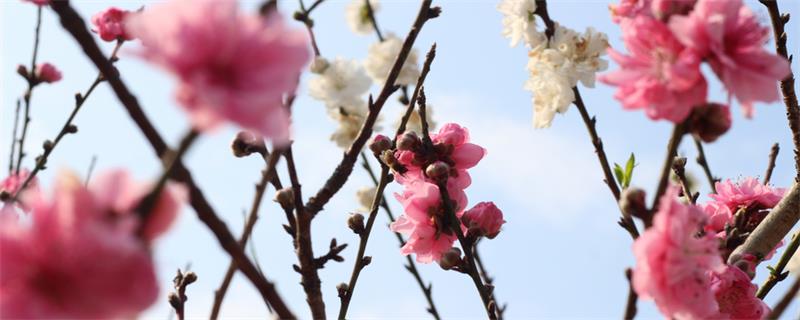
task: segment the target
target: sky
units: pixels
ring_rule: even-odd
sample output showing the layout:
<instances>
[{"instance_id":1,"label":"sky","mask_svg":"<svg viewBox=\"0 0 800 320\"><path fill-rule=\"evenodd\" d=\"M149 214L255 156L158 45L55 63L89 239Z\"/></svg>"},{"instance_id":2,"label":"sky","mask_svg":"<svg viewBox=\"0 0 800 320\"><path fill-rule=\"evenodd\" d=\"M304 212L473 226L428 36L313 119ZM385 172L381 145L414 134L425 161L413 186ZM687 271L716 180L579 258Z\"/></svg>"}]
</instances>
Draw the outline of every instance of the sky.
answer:
<instances>
[{"instance_id":1,"label":"sky","mask_svg":"<svg viewBox=\"0 0 800 320\"><path fill-rule=\"evenodd\" d=\"M525 48L511 48L501 33L501 16L495 9L497 1L433 1L442 8L442 16L425 24L415 46L421 57L434 42L438 53L426 82L426 93L437 124L455 122L469 128L472 140L488 149L488 155L471 172L473 184L467 191L470 204L492 200L504 211L506 223L498 238L480 243L480 252L490 274L495 278L495 292L500 303L508 303L508 318L621 318L628 289L623 270L634 265L629 235L615 224L620 214L602 178L602 174L585 127L574 107L554 119L551 129L533 129L531 94L522 88L527 77ZM156 179L161 167L148 144L107 85L103 83L89 98L75 122L80 132L66 137L50 156L49 169L38 175L46 187L60 169L85 174L93 157L97 157L96 173L124 166L140 180ZM171 231L156 243L154 250L163 295L144 315L144 319L166 319L172 311L165 299L176 269L189 265L200 279L188 288L187 317L206 318L230 259L188 205ZM714 176L730 179L763 175L771 145L777 141L782 147L771 182L785 188L792 181L791 139L782 103L757 104L754 119L746 119L734 104L732 130L705 148ZM596 88L579 88L590 113L597 116L597 128L611 162L623 163L632 152L638 161L632 185L654 192L672 124L648 120L642 112L624 111L613 97L614 89L599 83ZM54 63L65 75L61 82L35 88L26 164L30 168L43 140L53 138L71 111L75 92L85 91L98 72L73 40L60 26L54 12L44 11L39 61ZM403 264L396 240L387 227L387 219L381 211L366 250L373 262L362 272L349 312L350 318L428 318L424 297ZM228 146L238 128L230 126L202 136L184 159L212 205L234 234L239 234L264 162L254 157L241 159L232 155ZM16 64L30 62L36 7L17 0L0 0L0 168L6 168L14 106L27 85L15 72ZM323 104L307 95L308 73L304 75L294 110L294 152L305 197L319 189L335 167L343 151L328 139L337 125L327 117ZM328 316L335 317L339 308L335 285L348 281L359 239L345 226L348 213L357 211L356 190L372 183L358 165L348 182L312 223L315 253L324 253L331 238L351 245L343 253L345 263L329 263L320 272ZM174 146L190 126L173 98L174 78L134 56L136 43L126 44L117 65L123 78L161 134ZM252 238L258 263L297 316L310 319L299 277L290 266L297 262L290 240L281 227L285 219L278 205L266 200ZM345 22L346 0L325 0L312 14L322 56L363 60L376 37L352 34ZM424 279L433 283L433 298L441 315L451 319L478 319L486 316L471 280L460 273L444 271L436 265L418 265ZM551 18L579 32L588 27L607 33L612 47L622 50L619 27L611 22L607 9L609 1L567 0L549 2ZM253 285L237 273L220 314L229 319L263 318L268 313ZM383 0L376 14L381 30L404 36L416 16L418 1ZM394 98L384 107L382 127L388 132L404 109ZM73 6L86 19L111 3L99 1L74 1ZM686 170L697 180L702 202L710 191L699 166L690 160ZM790 53L800 53L798 19L788 23ZM711 100L725 102L727 94L707 69ZM660 318L652 301L639 301L640 318ZM780 1L781 10L800 17L800 0ZM151 1L113 1L115 6L133 11ZM763 23L768 23L768 14L757 1L746 1ZM691 160L698 154L687 138L678 151ZM298 6L296 1L279 1L279 8L288 18ZM766 300L771 306L788 286L788 280L775 289ZM243 10L255 11L256 1L242 2ZM763 263L755 283L761 283L766 273ZM796 317L800 312L796 303L786 314ZM402 211L397 201L389 200L396 215ZM400 190L395 183L386 190L389 195ZM108 53L114 44L100 43ZM283 165L278 172L288 182ZM380 88L374 85L370 92L376 95Z\"/></svg>"}]
</instances>

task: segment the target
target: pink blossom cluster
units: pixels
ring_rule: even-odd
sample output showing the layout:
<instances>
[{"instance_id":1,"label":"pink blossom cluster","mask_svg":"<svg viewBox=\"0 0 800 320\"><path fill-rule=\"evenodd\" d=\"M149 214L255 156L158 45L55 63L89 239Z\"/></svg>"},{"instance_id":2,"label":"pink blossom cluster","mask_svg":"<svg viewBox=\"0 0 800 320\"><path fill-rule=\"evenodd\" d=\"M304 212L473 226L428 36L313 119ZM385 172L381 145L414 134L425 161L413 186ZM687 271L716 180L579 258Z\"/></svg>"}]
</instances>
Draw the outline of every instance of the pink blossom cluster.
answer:
<instances>
[{"instance_id":1,"label":"pink blossom cluster","mask_svg":"<svg viewBox=\"0 0 800 320\"><path fill-rule=\"evenodd\" d=\"M504 221L502 213L492 202L482 202L466 212L467 200L465 190L472 182L467 170L475 166L486 154L485 149L470 142L468 129L453 123L443 125L438 133L430 135L432 147L428 146L412 132L408 132L398 138L398 146L394 156L403 169L395 175L395 180L405 187L403 192L395 195L404 208L404 213L391 226L393 231L408 235L408 240L401 250L404 255L414 253L418 262L427 263L440 260L443 253L450 249L457 237L453 232L442 202L439 185L443 184L451 201L450 205L460 221L455 222L462 228L459 232L492 238L498 234ZM377 140L385 139L379 136Z\"/></svg>"},{"instance_id":2,"label":"pink blossom cluster","mask_svg":"<svg viewBox=\"0 0 800 320\"><path fill-rule=\"evenodd\" d=\"M782 188L775 188L761 183L755 178L749 177L736 182L726 180L715 184L716 194L708 195L713 199L703 205L703 209L709 219L705 231L717 233L724 231L726 223L733 225L735 213L741 209L749 218L746 223L747 229L742 231L752 231L766 215L766 210L773 208L782 198L786 190Z\"/></svg>"},{"instance_id":3,"label":"pink blossom cluster","mask_svg":"<svg viewBox=\"0 0 800 320\"><path fill-rule=\"evenodd\" d=\"M0 193L4 193L6 198L7 197L11 198L21 192L20 188L30 175L30 171L26 169L22 169L18 172L14 172L0 182ZM0 212L0 220L7 218L11 218L16 219L17 215L15 208L19 208L27 212L30 208L25 203L25 197L17 197L20 199L15 203L3 203ZM38 180L35 176L25 188L31 192L39 192Z\"/></svg>"},{"instance_id":4,"label":"pink blossom cluster","mask_svg":"<svg viewBox=\"0 0 800 320\"><path fill-rule=\"evenodd\" d=\"M31 318L90 319L132 318L152 304L158 296L158 286L149 244L170 226L186 196L180 187L169 185L159 197L156 206L144 222L134 210L139 202L150 189L148 185L134 183L126 172L120 170L101 175L87 188L74 174L60 173L50 198L36 191L27 194L31 208L30 215L19 219L2 221L0 227L0 318L9 319Z\"/></svg>"},{"instance_id":5,"label":"pink blossom cluster","mask_svg":"<svg viewBox=\"0 0 800 320\"><path fill-rule=\"evenodd\" d=\"M777 82L791 73L787 60L763 48L769 37L769 28L759 24L757 17L739 0L622 0L611 8L614 20L620 24L628 55L609 48L609 54L620 66L620 70L602 76L601 81L618 87L615 98L619 100L625 109L643 109L648 117L655 120L664 119L677 123L684 121L693 109L707 103L707 80L701 72L701 62L706 62L725 87L730 99L735 96L748 118L753 114L753 102L772 102L778 100Z\"/></svg>"},{"instance_id":6,"label":"pink blossom cluster","mask_svg":"<svg viewBox=\"0 0 800 320\"><path fill-rule=\"evenodd\" d=\"M735 266L725 264L720 251L721 240L712 233L704 232L709 220L701 206L678 202L678 187L671 187L660 200L659 210L654 217L653 226L646 231L634 242L633 249L636 259L636 266L633 273L633 288L641 298L654 300L659 309L666 317L678 319L761 319L767 316L770 310L756 295L756 286L752 284L749 274ZM726 194L725 198L737 198L743 194L735 192Z\"/></svg>"},{"instance_id":7,"label":"pink blossom cluster","mask_svg":"<svg viewBox=\"0 0 800 320\"><path fill-rule=\"evenodd\" d=\"M240 12L236 0L173 0L146 8L143 12L132 14L125 21L127 33L140 39L143 45L142 56L151 62L162 67L176 76L179 82L176 97L181 106L189 113L193 125L200 130L215 128L227 120L269 138L284 140L288 138L289 116L283 105L283 97L294 92L301 72L310 57L308 39L304 31L290 29L277 11L264 16L252 15Z\"/></svg>"}]
</instances>

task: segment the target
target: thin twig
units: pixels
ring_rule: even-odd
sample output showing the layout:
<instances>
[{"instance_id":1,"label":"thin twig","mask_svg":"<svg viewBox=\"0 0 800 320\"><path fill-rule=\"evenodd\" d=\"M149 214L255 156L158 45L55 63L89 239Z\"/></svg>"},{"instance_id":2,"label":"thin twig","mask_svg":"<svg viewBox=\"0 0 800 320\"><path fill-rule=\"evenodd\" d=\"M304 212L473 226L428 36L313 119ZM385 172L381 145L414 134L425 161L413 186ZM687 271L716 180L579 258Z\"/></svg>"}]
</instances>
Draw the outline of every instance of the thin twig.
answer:
<instances>
[{"instance_id":1,"label":"thin twig","mask_svg":"<svg viewBox=\"0 0 800 320\"><path fill-rule=\"evenodd\" d=\"M68 0L50 2L50 6L58 14L62 26L73 36L85 53L105 77L120 101L154 150L157 156L161 157L169 150L164 140L144 113L136 98L121 80L118 73L104 56L80 15L71 7ZM265 302L273 306L278 317L285 319L291 319L295 318L271 283L257 269L241 248L226 225L219 217L208 202L205 196L194 181L189 171L182 163L178 163L173 178L178 181L184 183L189 189L189 199L200 220L210 229L217 239L221 247L235 260L239 268L258 290Z\"/></svg>"},{"instance_id":2,"label":"thin twig","mask_svg":"<svg viewBox=\"0 0 800 320\"><path fill-rule=\"evenodd\" d=\"M97 155L93 155L90 162L85 178L84 183L85 186L88 186L89 183L97 163Z\"/></svg>"},{"instance_id":3,"label":"thin twig","mask_svg":"<svg viewBox=\"0 0 800 320\"><path fill-rule=\"evenodd\" d=\"M787 45L787 34L785 30L785 26L789 20L789 14L781 14L778 5L777 1L773 0L759 0L767 9L771 19L776 48L777 53L788 60L790 65L790 73L787 77L780 81L780 85L786 107L787 118L792 132L792 136L794 147L795 167L797 172L795 178L796 183L800 183L800 108L794 86L794 76L791 72L791 68L792 56L788 56Z\"/></svg>"},{"instance_id":4,"label":"thin twig","mask_svg":"<svg viewBox=\"0 0 800 320\"><path fill-rule=\"evenodd\" d=\"M375 17L373 8L370 2L370 0L364 0L367 11L368 16L372 24L374 30L380 42L384 42L384 38L379 28Z\"/></svg>"},{"instance_id":5,"label":"thin twig","mask_svg":"<svg viewBox=\"0 0 800 320\"><path fill-rule=\"evenodd\" d=\"M637 308L636 303L637 305L638 296L633 287L632 278L632 271L629 267L625 271L625 275L629 284L629 288L624 317L622 318L626 320L630 320L634 319L637 313Z\"/></svg>"},{"instance_id":6,"label":"thin twig","mask_svg":"<svg viewBox=\"0 0 800 320\"><path fill-rule=\"evenodd\" d=\"M696 162L702 167L706 177L709 183L712 193L716 193L716 184L719 180L712 175L709 164L705 154L703 145L701 140L697 137L693 136L694 143L698 152L698 156L696 158Z\"/></svg>"},{"instance_id":7,"label":"thin twig","mask_svg":"<svg viewBox=\"0 0 800 320\"><path fill-rule=\"evenodd\" d=\"M307 211L313 216L319 213L335 193L339 191L349 177L362 149L372 134L374 124L386 101L397 88L395 82L406 59L413 46L417 36L426 22L439 16L441 10L437 7L430 8L432 0L423 0L416 19L407 36L382 89L377 98L369 104L369 111L358 135L349 148L344 154L342 159L324 185L306 204ZM412 102L416 96L412 95Z\"/></svg>"},{"instance_id":8,"label":"thin twig","mask_svg":"<svg viewBox=\"0 0 800 320\"><path fill-rule=\"evenodd\" d=\"M378 206L384 202L383 191L392 178L388 173L389 167L385 164L381 162L381 173L373 202L365 229L359 234L360 238L359 249L356 257L348 286L344 289L344 294L340 296L341 307L339 313L339 319L344 319L347 314L349 305L356 283L361 271L366 264L364 255L374 221L377 214ZM426 57L422 70L418 79L412 99L407 108L406 114L410 114L414 109L414 101L421 97L421 90L435 56L436 50L436 44L433 44ZM406 125L409 117L403 117L398 128L398 132L404 131ZM392 141L392 145L396 145L396 141L399 134L396 134ZM365 162L367 157L364 157ZM432 315L435 312L431 311Z\"/></svg>"},{"instance_id":9,"label":"thin twig","mask_svg":"<svg viewBox=\"0 0 800 320\"><path fill-rule=\"evenodd\" d=\"M793 301L797 299L798 292L800 292L800 277L795 277L795 280L792 285L787 291L781 299L772 309L771 313L764 319L779 319L782 314L791 303Z\"/></svg>"},{"instance_id":10,"label":"thin twig","mask_svg":"<svg viewBox=\"0 0 800 320\"><path fill-rule=\"evenodd\" d=\"M788 272L784 272L784 270L800 245L800 232L796 232L793 236L777 263L770 271L769 277L759 289L756 295L759 298L763 300L773 287L779 282L783 280L788 276Z\"/></svg>"},{"instance_id":11,"label":"thin twig","mask_svg":"<svg viewBox=\"0 0 800 320\"><path fill-rule=\"evenodd\" d=\"M13 130L11 136L11 140L9 157L8 172L9 176L13 174L14 164L14 157L16 153L17 132L18 132L19 117L21 106L21 100L17 99L15 111L14 115L14 119Z\"/></svg>"},{"instance_id":12,"label":"thin twig","mask_svg":"<svg viewBox=\"0 0 800 320\"><path fill-rule=\"evenodd\" d=\"M19 174L22 161L25 155L24 146L29 124L31 120L30 115L30 110L32 94L34 88L39 83L36 74L36 64L38 52L41 26L42 6L37 6L37 20L35 30L33 53L32 54L30 70L27 75L27 79L28 87L23 97L25 108L24 120L21 134L20 134L18 155L16 169L16 173Z\"/></svg>"},{"instance_id":13,"label":"thin twig","mask_svg":"<svg viewBox=\"0 0 800 320\"><path fill-rule=\"evenodd\" d=\"M406 255L407 263L405 266L406 270L410 272L415 279L418 285L423 292L429 306L425 309L437 320L441 318L433 301L432 292L432 284L426 285L419 272L415 262L411 255ZM362 166L367 172L376 187L379 185L379 181L371 166L365 153L361 152ZM386 199L385 194L381 195L381 205L388 218L391 223L395 222L395 219ZM402 234L393 231L401 247L406 244Z\"/></svg>"},{"instance_id":14,"label":"thin twig","mask_svg":"<svg viewBox=\"0 0 800 320\"><path fill-rule=\"evenodd\" d=\"M493 287L493 283L494 279L489 276L480 256L477 242L474 246L473 254L480 274L485 283L489 286ZM504 304L501 306L497 305L497 301L496 296L493 289L490 294L491 300L495 302L497 315L498 320L503 320L503 315L508 305Z\"/></svg>"},{"instance_id":15,"label":"thin twig","mask_svg":"<svg viewBox=\"0 0 800 320\"><path fill-rule=\"evenodd\" d=\"M177 316L178 320L184 320L185 316L185 304L188 299L185 292L188 285L196 281L197 277L195 273L190 271L183 273L179 269L173 281L174 289L175 291L170 293L168 296L168 300L170 304L174 309Z\"/></svg>"},{"instance_id":16,"label":"thin twig","mask_svg":"<svg viewBox=\"0 0 800 320\"><path fill-rule=\"evenodd\" d=\"M240 247L245 248L258 218L258 212L267 186L265 185L270 181L274 181L277 176L275 173L275 168L281 156L280 152L274 152L268 155L265 168L262 172L261 179L255 186L255 194L251 205L251 209L247 217L242 233L238 242ZM236 261L232 259L220 286L215 292L214 299L210 319L217 319L221 308L221 306L234 275L237 268Z\"/></svg>"},{"instance_id":17,"label":"thin twig","mask_svg":"<svg viewBox=\"0 0 800 320\"><path fill-rule=\"evenodd\" d=\"M300 11L296 12L294 16L294 19L301 22L305 25L308 32L313 51L318 58L321 54L316 39L315 34L313 30L314 22L310 17L310 13L324 0L316 0L307 10L303 0L299 0Z\"/></svg>"},{"instance_id":18,"label":"thin twig","mask_svg":"<svg viewBox=\"0 0 800 320\"><path fill-rule=\"evenodd\" d=\"M667 150L661 174L653 200L652 211L653 214L658 211L661 196L665 193L668 186L669 177L672 169L672 165L674 160L677 155L677 151L679 146L686 131L686 126L682 123L675 125L667 145Z\"/></svg>"},{"instance_id":19,"label":"thin twig","mask_svg":"<svg viewBox=\"0 0 800 320\"><path fill-rule=\"evenodd\" d=\"M692 204L696 204L697 196L699 196L699 192L698 194L693 193L690 189L690 185L685 173L686 158L682 157L678 157L672 161L672 169L679 181L681 185L684 196Z\"/></svg>"},{"instance_id":20,"label":"thin twig","mask_svg":"<svg viewBox=\"0 0 800 320\"><path fill-rule=\"evenodd\" d=\"M776 160L780 150L779 144L775 143L772 147L769 156L769 160L768 164L763 180L763 184L766 185L770 183L771 177L776 164Z\"/></svg>"},{"instance_id":21,"label":"thin twig","mask_svg":"<svg viewBox=\"0 0 800 320\"><path fill-rule=\"evenodd\" d=\"M61 129L54 139L47 143L43 149L43 153L36 158L36 165L18 189L14 197L15 200L21 192L26 188L41 170L45 169L48 159L51 154L59 144L62 139L68 134L72 134L76 133L77 128L73 123L75 118L88 98L98 85L105 80L100 72L84 94L77 93L75 96L75 105L71 113L68 117ZM112 63L116 61L118 52L124 41L118 41L109 58Z\"/></svg>"}]
</instances>

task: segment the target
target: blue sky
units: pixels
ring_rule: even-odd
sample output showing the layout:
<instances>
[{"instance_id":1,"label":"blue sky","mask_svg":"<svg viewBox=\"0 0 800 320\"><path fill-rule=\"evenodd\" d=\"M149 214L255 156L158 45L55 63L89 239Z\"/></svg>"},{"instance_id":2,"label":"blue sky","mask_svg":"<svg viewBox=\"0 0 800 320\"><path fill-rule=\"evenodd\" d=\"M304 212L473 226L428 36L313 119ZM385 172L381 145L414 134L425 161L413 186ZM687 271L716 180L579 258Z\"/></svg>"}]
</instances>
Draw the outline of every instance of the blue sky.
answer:
<instances>
[{"instance_id":1,"label":"blue sky","mask_svg":"<svg viewBox=\"0 0 800 320\"><path fill-rule=\"evenodd\" d=\"M481 243L481 252L491 274L496 278L496 294L501 303L509 302L508 318L620 318L628 289L622 270L633 265L630 236L615 224L619 213L606 187L589 139L576 109L556 117L551 129L532 129L531 93L524 91L526 52L521 47L511 48L501 34L501 16L495 9L497 1L448 1L434 1L444 9L441 17L427 23L416 43L421 55L436 41L438 53L425 87L437 123L456 122L469 128L474 141L488 148L488 155L473 171L473 184L467 191L471 204L493 200L504 212L508 222L497 239ZM46 186L60 167L85 173L94 154L98 157L97 170L126 166L140 179L154 179L160 172L159 162L110 89L102 84L92 95L77 118L79 134L66 137L50 158L50 169L39 175ZM726 178L763 175L770 146L779 141L782 149L772 181L778 186L788 186L792 178L791 141L782 104L757 104L754 120L745 119L736 106L733 130L705 149L715 175ZM40 86L34 93L27 165L31 166L43 140L54 137L72 108L74 92L85 91L97 72L69 35L61 29L53 12L44 11L39 61L51 61L63 71L64 79L57 84ZM633 185L653 191L671 128L670 123L649 121L641 112L625 112L612 97L614 89L600 84L596 89L580 88L588 109L599 118L597 127L611 162L624 162L632 151L638 158ZM411 276L403 268L396 241L380 213L367 252L374 260L362 273L349 313L352 318L428 318L423 297ZM234 232L238 235L263 163L256 158L234 159L228 145L237 128L227 127L202 137L185 159L209 200ZM173 230L156 244L155 253L164 293L168 290L174 270L190 263L200 280L188 289L187 315L198 318L208 317L213 297L229 261L211 234L187 206ZM0 5L0 102L0 168L5 168L15 100L25 90L25 83L14 71L18 63L29 63L36 9L18 0L1 0ZM306 197L320 187L333 169L342 151L327 139L336 126L325 114L324 104L307 97L306 74L295 107L295 155ZM324 252L331 237L352 246L344 251L345 263L329 263L320 273L328 314L335 317L339 307L335 286L349 278L358 238L344 225L349 212L357 210L355 190L372 182L357 166L352 178L313 223L316 252ZM189 125L173 99L174 79L129 54L135 43L125 46L117 68L163 136L174 145ZM296 260L289 237L282 231L283 216L278 206L266 200L253 239L260 265L299 317L310 318L298 276L290 267ZM375 37L351 34L343 18L347 1L327 0L312 14L322 55L362 60ZM482 318L480 300L468 277L431 265L421 265L423 278L433 282L434 301L445 318ZM610 21L607 8L609 1L566 0L549 3L551 18L578 31L590 26L608 34L612 47L621 48L619 28ZM267 312L254 288L242 277L237 275L222 309L223 318L262 318ZM405 36L418 8L418 1L383 1L377 15L381 29ZM108 6L110 2L78 1L73 4L85 19ZM384 110L384 128L391 128L403 107L392 98ZM171 313L164 297L145 314L145 318L162 319ZM699 167L691 160L688 169L705 195L710 191ZM798 51L798 20L788 24L790 53ZM725 101L725 93L709 72L711 100ZM659 318L652 302L639 302L641 318ZM782 10L800 17L800 1L781 1ZM137 9L148 1L113 1L113 5L126 9ZM692 160L697 154L689 139L681 147L679 152ZM755 1L747 1L764 23L769 22L765 9ZM278 1L286 15L297 9L296 1ZM768 299L771 305L788 284L781 284ZM241 4L247 10L255 10L256 1ZM396 202L390 201L396 213L401 211ZM793 316L799 314L796 306L788 312ZM101 43L108 53L113 44Z\"/></svg>"}]
</instances>

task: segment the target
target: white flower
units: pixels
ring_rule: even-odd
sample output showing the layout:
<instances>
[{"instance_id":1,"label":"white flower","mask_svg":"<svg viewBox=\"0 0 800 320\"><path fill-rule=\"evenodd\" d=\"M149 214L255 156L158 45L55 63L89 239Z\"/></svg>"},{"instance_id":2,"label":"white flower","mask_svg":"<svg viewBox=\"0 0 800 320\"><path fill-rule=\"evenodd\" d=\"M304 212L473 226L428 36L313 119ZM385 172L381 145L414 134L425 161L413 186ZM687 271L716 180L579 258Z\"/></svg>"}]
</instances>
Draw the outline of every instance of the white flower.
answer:
<instances>
[{"instance_id":1,"label":"white flower","mask_svg":"<svg viewBox=\"0 0 800 320\"><path fill-rule=\"evenodd\" d=\"M373 26L368 11L365 0L352 0L348 5L345 13L347 22L350 28L354 33L362 35L367 35L373 32ZM374 14L379 10L379 4L378 0L368 0L371 6Z\"/></svg>"},{"instance_id":2,"label":"white flower","mask_svg":"<svg viewBox=\"0 0 800 320\"><path fill-rule=\"evenodd\" d=\"M536 10L536 4L535 0L501 0L496 9L504 15L502 22L503 26L502 34L506 37L510 39L510 45L514 48L523 38L527 46L533 48L544 42L546 38L544 34L536 31L536 25L534 13Z\"/></svg>"},{"instance_id":3,"label":"white flower","mask_svg":"<svg viewBox=\"0 0 800 320\"><path fill-rule=\"evenodd\" d=\"M379 42L374 44L369 47L368 55L364 63L367 74L376 82L381 83L385 82L402 48L403 41L395 35L389 33L383 42ZM418 55L416 50L412 49L409 53L402 67L399 75L396 81L396 85L412 85L416 82L420 74L420 70L418 66Z\"/></svg>"},{"instance_id":4,"label":"white flower","mask_svg":"<svg viewBox=\"0 0 800 320\"><path fill-rule=\"evenodd\" d=\"M371 80L366 74L362 66L356 60L348 60L340 58L336 58L333 62L329 63L321 74L310 79L308 85L309 95L316 99L325 102L328 107L333 108L339 107L345 105L352 105L362 101L362 95L366 93L372 84Z\"/></svg>"},{"instance_id":5,"label":"white flower","mask_svg":"<svg viewBox=\"0 0 800 320\"><path fill-rule=\"evenodd\" d=\"M356 193L356 197L361 207L359 210L366 212L369 212L371 209L372 203L376 193L376 187L363 187L358 189Z\"/></svg>"},{"instance_id":6,"label":"white flower","mask_svg":"<svg viewBox=\"0 0 800 320\"><path fill-rule=\"evenodd\" d=\"M363 125L368 113L367 102L360 100L351 104L342 106L329 108L329 114L334 120L338 122L339 126L336 131L332 134L330 139L336 143L340 148L349 148L352 143L358 135ZM381 128L377 124L381 120L378 118L373 130L378 132Z\"/></svg>"},{"instance_id":7,"label":"white flower","mask_svg":"<svg viewBox=\"0 0 800 320\"><path fill-rule=\"evenodd\" d=\"M539 128L549 127L556 113L564 113L575 99L574 94L569 76L572 63L556 49L540 46L531 50L528 68L531 76L525 84L525 88L533 93L534 115L534 127Z\"/></svg>"},{"instance_id":8,"label":"white flower","mask_svg":"<svg viewBox=\"0 0 800 320\"><path fill-rule=\"evenodd\" d=\"M422 134L422 125L421 118L418 112L412 112L406 124L406 132L412 131L418 134ZM432 117L433 110L430 104L426 104L426 115L429 131L433 131L436 127L436 123ZM405 114L405 109L395 124L395 127L399 127L402 120L402 118Z\"/></svg>"},{"instance_id":9,"label":"white flower","mask_svg":"<svg viewBox=\"0 0 800 320\"><path fill-rule=\"evenodd\" d=\"M590 27L584 33L576 43L575 48L571 59L575 67L575 73L579 81L585 86L590 88L594 87L597 72L607 70L609 61L599 58L605 55L609 46L606 34L597 31Z\"/></svg>"}]
</instances>

